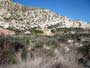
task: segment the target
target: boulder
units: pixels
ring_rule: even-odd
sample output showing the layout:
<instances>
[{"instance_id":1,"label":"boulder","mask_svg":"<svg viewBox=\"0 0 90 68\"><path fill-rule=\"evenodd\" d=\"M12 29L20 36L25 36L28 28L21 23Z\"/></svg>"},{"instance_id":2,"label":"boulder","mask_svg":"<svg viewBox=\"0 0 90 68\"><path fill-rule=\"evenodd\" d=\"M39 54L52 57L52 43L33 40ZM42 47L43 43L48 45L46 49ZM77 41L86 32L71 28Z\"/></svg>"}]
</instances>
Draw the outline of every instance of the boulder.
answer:
<instances>
[{"instance_id":1,"label":"boulder","mask_svg":"<svg viewBox=\"0 0 90 68\"><path fill-rule=\"evenodd\" d=\"M5 35L6 36L11 35L15 35L15 32L7 29L0 28L0 35Z\"/></svg>"}]
</instances>

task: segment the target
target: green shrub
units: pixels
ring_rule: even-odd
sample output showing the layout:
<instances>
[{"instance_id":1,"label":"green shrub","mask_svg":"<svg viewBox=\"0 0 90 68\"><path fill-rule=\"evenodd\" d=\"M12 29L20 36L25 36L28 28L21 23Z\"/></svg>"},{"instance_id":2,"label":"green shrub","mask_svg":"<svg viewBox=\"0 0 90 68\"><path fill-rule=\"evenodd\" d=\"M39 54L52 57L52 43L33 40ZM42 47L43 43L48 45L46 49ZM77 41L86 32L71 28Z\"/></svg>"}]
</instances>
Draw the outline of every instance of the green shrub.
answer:
<instances>
[{"instance_id":1,"label":"green shrub","mask_svg":"<svg viewBox=\"0 0 90 68\"><path fill-rule=\"evenodd\" d=\"M25 45L24 46L22 53L22 57L21 55L22 59L26 59L27 53L27 46L29 43L30 38L26 37L18 37L20 36L13 37L7 36L9 37L1 36L0 37L0 61L1 65L4 61L4 63L11 64L16 64L17 63L17 59L15 55L15 46L20 44L21 45ZM7 48L3 46L8 46L8 48ZM19 44L18 44L18 43L19 43ZM2 61L3 61L3 62L2 62Z\"/></svg>"},{"instance_id":2,"label":"green shrub","mask_svg":"<svg viewBox=\"0 0 90 68\"><path fill-rule=\"evenodd\" d=\"M32 28L31 31L32 34L40 34L44 32L40 30L35 29L37 28Z\"/></svg>"}]
</instances>

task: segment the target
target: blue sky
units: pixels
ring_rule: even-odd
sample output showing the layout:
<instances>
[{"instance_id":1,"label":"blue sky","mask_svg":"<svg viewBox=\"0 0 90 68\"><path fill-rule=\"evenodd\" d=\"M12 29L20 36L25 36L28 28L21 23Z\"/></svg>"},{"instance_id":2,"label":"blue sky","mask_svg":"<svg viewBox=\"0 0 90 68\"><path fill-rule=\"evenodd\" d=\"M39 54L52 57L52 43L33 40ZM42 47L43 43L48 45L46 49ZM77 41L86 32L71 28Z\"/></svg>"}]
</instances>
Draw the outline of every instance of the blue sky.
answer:
<instances>
[{"instance_id":1,"label":"blue sky","mask_svg":"<svg viewBox=\"0 0 90 68\"><path fill-rule=\"evenodd\" d=\"M38 7L43 8L49 9L61 15L69 17L72 19L80 19L84 21L90 22L90 0L12 0L15 2L20 3L26 6Z\"/></svg>"}]
</instances>

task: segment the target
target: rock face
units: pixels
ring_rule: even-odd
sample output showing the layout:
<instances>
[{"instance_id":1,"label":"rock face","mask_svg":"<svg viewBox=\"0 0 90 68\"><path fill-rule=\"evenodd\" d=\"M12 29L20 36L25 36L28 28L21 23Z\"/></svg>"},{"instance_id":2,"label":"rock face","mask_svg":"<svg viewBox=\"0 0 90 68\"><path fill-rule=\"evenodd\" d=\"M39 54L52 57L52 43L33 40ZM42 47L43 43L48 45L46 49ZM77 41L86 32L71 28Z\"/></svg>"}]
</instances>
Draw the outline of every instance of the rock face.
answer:
<instances>
[{"instance_id":1,"label":"rock face","mask_svg":"<svg viewBox=\"0 0 90 68\"><path fill-rule=\"evenodd\" d=\"M61 28L62 27L70 28L68 27L75 27L73 28L78 27L85 28L89 28L90 24L89 26L86 22L86 25L85 22L81 21L74 21L70 19L67 17L60 15L57 14L47 9L37 8L31 7L27 8L29 7L25 7L19 4L14 3L10 0L0 0L0 5L1 3L0 8L0 12L1 10L0 15L0 25L1 27L5 27L4 23L5 25L7 22L8 27L6 27L9 28L9 27L12 28L20 30L28 30L35 27L44 28L49 28L47 27L54 25L58 25L56 26Z\"/></svg>"},{"instance_id":2,"label":"rock face","mask_svg":"<svg viewBox=\"0 0 90 68\"><path fill-rule=\"evenodd\" d=\"M4 29L0 28L0 35L6 35L4 36L11 35L15 35L15 32L13 31L7 30L9 29Z\"/></svg>"}]
</instances>

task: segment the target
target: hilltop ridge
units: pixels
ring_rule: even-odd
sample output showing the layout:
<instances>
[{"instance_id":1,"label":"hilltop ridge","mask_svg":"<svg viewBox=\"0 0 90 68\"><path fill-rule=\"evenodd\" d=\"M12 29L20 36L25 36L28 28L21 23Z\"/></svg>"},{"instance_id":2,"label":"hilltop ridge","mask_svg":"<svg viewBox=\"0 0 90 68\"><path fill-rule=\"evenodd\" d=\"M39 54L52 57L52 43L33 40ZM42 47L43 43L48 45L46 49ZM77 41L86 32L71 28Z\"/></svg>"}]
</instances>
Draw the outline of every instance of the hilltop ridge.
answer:
<instances>
[{"instance_id":1,"label":"hilltop ridge","mask_svg":"<svg viewBox=\"0 0 90 68\"><path fill-rule=\"evenodd\" d=\"M90 27L90 24L87 24L87 23L80 20L75 21L70 19L70 18L60 15L57 14L51 11L52 10L38 8L32 7L26 7L20 4L15 3L11 0L0 0L0 12L1 10L0 15L0 26L4 28L12 28L20 30L30 30L32 28L39 28L43 29L44 28L48 28L49 26L56 25L54 26L58 25L56 26L60 28L66 27L64 28L71 28L69 27L75 28L90 28L89 25Z\"/></svg>"}]
</instances>

